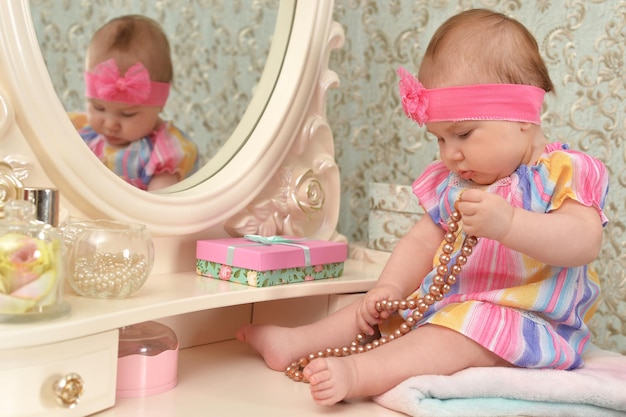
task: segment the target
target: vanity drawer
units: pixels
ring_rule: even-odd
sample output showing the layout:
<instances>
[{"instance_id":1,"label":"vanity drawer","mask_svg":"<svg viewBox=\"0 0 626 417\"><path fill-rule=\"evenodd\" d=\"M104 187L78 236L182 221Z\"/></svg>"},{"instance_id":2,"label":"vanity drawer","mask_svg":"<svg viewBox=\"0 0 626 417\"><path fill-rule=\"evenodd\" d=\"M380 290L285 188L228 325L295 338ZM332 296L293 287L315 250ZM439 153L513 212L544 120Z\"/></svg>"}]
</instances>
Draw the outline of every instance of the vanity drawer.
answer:
<instances>
[{"instance_id":1,"label":"vanity drawer","mask_svg":"<svg viewBox=\"0 0 626 417\"><path fill-rule=\"evenodd\" d=\"M116 370L118 342L118 329L77 339L47 345L17 349L4 350L0 351L0 416L24 417L43 416L49 417L60 416L72 417L88 415L115 405ZM69 403L74 399L73 395L82 382L83 393L77 404L70 408L60 405L54 387L64 378L69 382L66 387L66 399Z\"/></svg>"}]
</instances>

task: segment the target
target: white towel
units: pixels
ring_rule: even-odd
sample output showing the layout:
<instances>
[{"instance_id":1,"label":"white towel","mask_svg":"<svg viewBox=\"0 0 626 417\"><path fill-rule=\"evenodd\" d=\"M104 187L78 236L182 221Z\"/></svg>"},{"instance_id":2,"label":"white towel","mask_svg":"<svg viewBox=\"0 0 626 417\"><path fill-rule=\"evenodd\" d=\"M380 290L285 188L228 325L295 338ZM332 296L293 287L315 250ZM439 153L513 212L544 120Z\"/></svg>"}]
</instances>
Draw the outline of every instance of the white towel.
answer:
<instances>
[{"instance_id":1,"label":"white towel","mask_svg":"<svg viewBox=\"0 0 626 417\"><path fill-rule=\"evenodd\" d=\"M431 375L412 377L382 395L375 397L374 401L385 407L415 417L499 417L503 416L558 417L601 417L626 416L626 356L593 347L583 356L585 366L571 371L540 369L500 368L471 368L449 376L437 376Z\"/></svg>"}]
</instances>

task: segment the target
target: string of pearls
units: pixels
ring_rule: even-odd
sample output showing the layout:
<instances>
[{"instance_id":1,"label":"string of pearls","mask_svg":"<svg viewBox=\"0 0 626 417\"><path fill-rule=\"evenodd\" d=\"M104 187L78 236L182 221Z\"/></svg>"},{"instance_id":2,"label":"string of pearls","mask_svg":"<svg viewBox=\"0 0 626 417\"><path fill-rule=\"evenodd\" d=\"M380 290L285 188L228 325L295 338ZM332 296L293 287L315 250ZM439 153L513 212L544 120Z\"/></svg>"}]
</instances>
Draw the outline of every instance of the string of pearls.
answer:
<instances>
[{"instance_id":1,"label":"string of pearls","mask_svg":"<svg viewBox=\"0 0 626 417\"><path fill-rule=\"evenodd\" d=\"M308 382L301 371L314 359L324 357L342 357L369 351L409 333L415 324L424 317L424 313L437 301L442 300L445 294L451 290L451 286L455 284L458 276L479 240L474 236L466 236L461 247L460 253L457 257L453 266L449 266L457 237L461 236L459 223L461 219L461 212L453 211L447 224L449 230L444 236L444 242L437 269L437 273L433 278L433 282L427 294L416 299L410 298L403 300L384 300L375 304L378 312L387 311L391 313L400 310L413 310L395 332L365 344L366 337L365 333L357 334L356 339L346 346L333 348L329 347L301 358L293 362L286 368L285 373L288 377L297 382Z\"/></svg>"}]
</instances>

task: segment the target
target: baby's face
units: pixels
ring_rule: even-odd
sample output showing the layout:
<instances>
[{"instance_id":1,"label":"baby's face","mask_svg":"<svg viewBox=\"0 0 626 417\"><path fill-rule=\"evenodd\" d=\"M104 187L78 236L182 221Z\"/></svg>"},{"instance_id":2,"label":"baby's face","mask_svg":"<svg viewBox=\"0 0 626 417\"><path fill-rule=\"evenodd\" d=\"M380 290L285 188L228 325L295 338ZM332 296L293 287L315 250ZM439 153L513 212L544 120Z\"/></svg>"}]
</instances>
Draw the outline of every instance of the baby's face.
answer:
<instances>
[{"instance_id":1,"label":"baby's face","mask_svg":"<svg viewBox=\"0 0 626 417\"><path fill-rule=\"evenodd\" d=\"M159 115L162 109L161 107L134 105L117 102L111 102L97 99L89 98L87 105L87 111L88 123L96 132L105 136L108 143L114 146L124 146L133 141L141 139L157 128L160 120Z\"/></svg>"},{"instance_id":2,"label":"baby's face","mask_svg":"<svg viewBox=\"0 0 626 417\"><path fill-rule=\"evenodd\" d=\"M427 124L428 131L436 137L438 141L441 160L448 169L463 178L479 185L489 185L512 174L520 165L533 163L534 136L527 133L530 123L502 121L464 121L460 122L436 122Z\"/></svg>"}]
</instances>

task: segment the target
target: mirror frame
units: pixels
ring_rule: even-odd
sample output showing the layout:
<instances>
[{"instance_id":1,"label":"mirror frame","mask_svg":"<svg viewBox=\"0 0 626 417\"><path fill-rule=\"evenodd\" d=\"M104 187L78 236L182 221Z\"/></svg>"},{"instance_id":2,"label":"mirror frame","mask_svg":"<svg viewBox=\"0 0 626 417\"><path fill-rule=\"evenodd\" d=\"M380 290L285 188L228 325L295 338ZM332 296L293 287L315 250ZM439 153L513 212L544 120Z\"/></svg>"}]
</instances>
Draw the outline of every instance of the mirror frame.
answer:
<instances>
[{"instance_id":1,"label":"mirror frame","mask_svg":"<svg viewBox=\"0 0 626 417\"><path fill-rule=\"evenodd\" d=\"M280 11L275 37L288 36L287 47L283 58L271 52L268 65L280 65L280 73L267 102L258 120L253 120L254 126L239 125L235 132L249 128L251 132L247 140L233 143L238 149L226 164L208 178L188 188L166 193L147 193L122 181L95 158L88 148L83 146L52 86L31 19L29 0L11 0L0 4L0 86L5 90L14 109L16 123L36 161L36 169L42 169L44 174L59 190L64 201L87 218L110 218L146 224L154 236L178 236L195 234L217 227L242 210L261 193L280 167L301 151L297 139L302 129L311 128L304 123L312 108L321 108L321 119L325 118L324 98L326 89L337 82L336 76L326 68L329 52L343 43L343 32L339 25L332 21L333 1L280 0L293 5L293 20L287 33L283 33L287 12ZM325 210L338 213L338 196L333 196ZM337 214L332 214L330 228L335 229ZM329 129L325 136L330 136L332 149L332 134ZM276 64L275 59L282 59L281 64ZM334 149L329 154L334 159Z\"/></svg>"}]
</instances>

